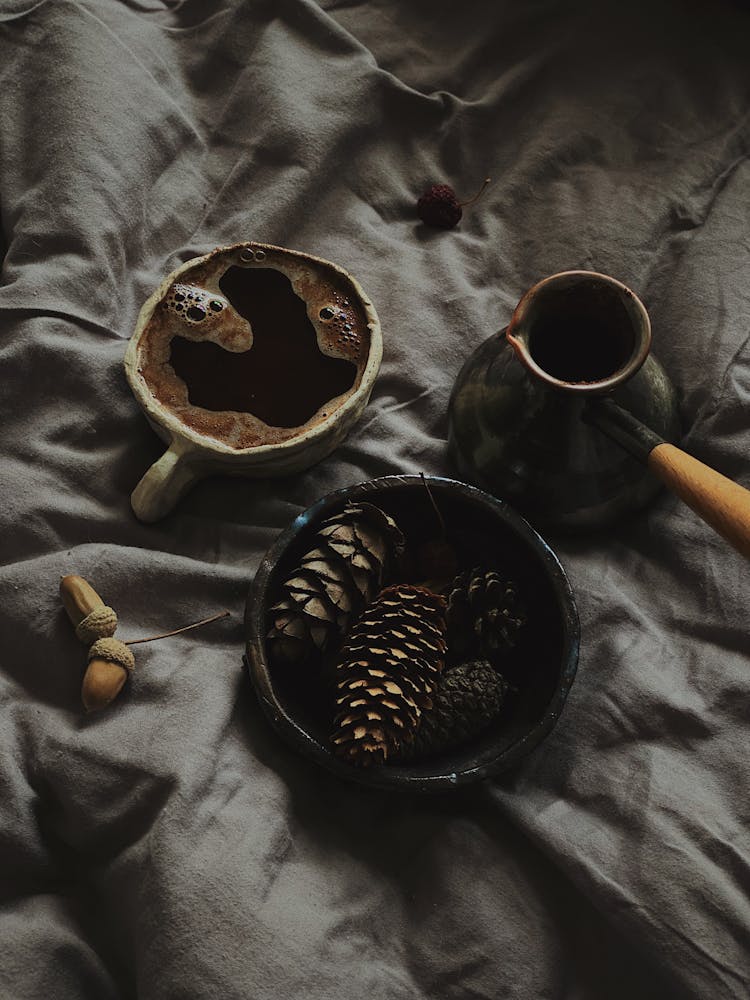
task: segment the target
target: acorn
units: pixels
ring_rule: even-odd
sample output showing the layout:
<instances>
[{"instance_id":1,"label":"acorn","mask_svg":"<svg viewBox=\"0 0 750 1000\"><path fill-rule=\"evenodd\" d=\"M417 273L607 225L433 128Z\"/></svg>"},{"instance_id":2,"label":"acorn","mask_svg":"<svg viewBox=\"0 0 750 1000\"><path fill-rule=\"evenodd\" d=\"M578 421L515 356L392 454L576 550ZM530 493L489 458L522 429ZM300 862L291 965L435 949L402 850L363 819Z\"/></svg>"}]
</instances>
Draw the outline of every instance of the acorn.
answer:
<instances>
[{"instance_id":1,"label":"acorn","mask_svg":"<svg viewBox=\"0 0 750 1000\"><path fill-rule=\"evenodd\" d=\"M118 622L116 612L109 607L85 579L75 574L61 578L60 593L64 607L79 639L89 647L88 662L82 685L82 701L87 712L104 708L116 699L136 664L130 646L162 639L204 626L229 616L231 612L224 610L202 620L156 635L130 640L126 643L114 638Z\"/></svg>"},{"instance_id":2,"label":"acorn","mask_svg":"<svg viewBox=\"0 0 750 1000\"><path fill-rule=\"evenodd\" d=\"M66 575L60 581L60 595L67 614L76 631L77 637L85 644L90 645L88 664L83 680L81 694L83 705L87 712L104 708L117 697L134 666L134 657L128 646L113 637L117 626L117 616L85 579L77 575Z\"/></svg>"},{"instance_id":3,"label":"acorn","mask_svg":"<svg viewBox=\"0 0 750 1000\"><path fill-rule=\"evenodd\" d=\"M82 702L87 712L104 708L116 698L135 666L134 656L126 644L114 638L103 638L96 641L90 648L87 669L84 676L82 687Z\"/></svg>"}]
</instances>

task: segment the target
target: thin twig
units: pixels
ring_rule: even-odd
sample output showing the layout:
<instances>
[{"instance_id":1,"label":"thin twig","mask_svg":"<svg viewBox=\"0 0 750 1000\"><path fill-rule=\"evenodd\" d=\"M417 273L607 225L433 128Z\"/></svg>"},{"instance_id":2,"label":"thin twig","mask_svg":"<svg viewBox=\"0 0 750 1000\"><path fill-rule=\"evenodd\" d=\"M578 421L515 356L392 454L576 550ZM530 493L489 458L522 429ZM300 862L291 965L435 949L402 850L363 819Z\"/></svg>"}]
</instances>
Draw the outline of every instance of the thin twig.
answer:
<instances>
[{"instance_id":1,"label":"thin twig","mask_svg":"<svg viewBox=\"0 0 750 1000\"><path fill-rule=\"evenodd\" d=\"M210 617L195 623L161 634L136 640L125 641L125 645L131 645L153 641L172 636L196 628L203 626L224 618L230 616L230 612L226 610Z\"/></svg>"},{"instance_id":2,"label":"thin twig","mask_svg":"<svg viewBox=\"0 0 750 1000\"><path fill-rule=\"evenodd\" d=\"M481 196L484 192L487 186L491 183L491 177L486 177L483 182L482 186L476 194L472 198L467 201L459 203L462 208L470 205L477 201Z\"/></svg>"},{"instance_id":3,"label":"thin twig","mask_svg":"<svg viewBox=\"0 0 750 1000\"><path fill-rule=\"evenodd\" d=\"M431 503L437 516L441 531L441 536L444 540L446 536L446 528L444 519L438 507L428 484L424 473L422 472L420 476L426 489Z\"/></svg>"}]
</instances>

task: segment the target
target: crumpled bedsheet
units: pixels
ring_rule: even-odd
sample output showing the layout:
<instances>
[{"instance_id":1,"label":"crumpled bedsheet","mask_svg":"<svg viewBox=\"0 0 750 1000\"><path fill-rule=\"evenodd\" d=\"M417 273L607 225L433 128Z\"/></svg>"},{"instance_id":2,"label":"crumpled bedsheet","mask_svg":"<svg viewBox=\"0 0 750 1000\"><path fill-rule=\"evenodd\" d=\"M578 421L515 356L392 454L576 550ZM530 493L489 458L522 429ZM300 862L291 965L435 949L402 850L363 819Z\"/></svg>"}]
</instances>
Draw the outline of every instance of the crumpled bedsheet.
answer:
<instances>
[{"instance_id":1,"label":"crumpled bedsheet","mask_svg":"<svg viewBox=\"0 0 750 1000\"><path fill-rule=\"evenodd\" d=\"M519 296L539 277L573 266L606 271L635 288L651 311L655 352L679 387L686 448L731 477L750 486L750 216L748 8L725 0L467 2L375 0L5 0L0 6L0 206L4 247L0 293L1 562L0 577L0 996L7 998L270 998L408 1000L443 998L728 1000L747 997L750 968L747 564L677 500L664 493L646 512L594 537L550 537L572 580L583 624L579 674L557 729L523 764L501 778L452 794L414 798L348 786L299 757L270 731L241 668L244 601L260 556L297 513L332 489L388 473L449 473L445 451L448 394L464 358L506 322ZM379 310L386 342L383 366L365 416L345 444L319 466L284 482L208 478L157 525L137 523L128 494L163 449L128 391L121 360L141 304L172 267L214 246L249 239L285 245L337 261L358 277ZM114 709L86 717L78 701L83 654L58 601L58 578L71 571L86 576L118 611L123 637L151 635L227 608L231 617L200 630L138 647L138 674ZM488 174L493 183L453 232L429 230L415 219L415 199L429 182L449 182L467 198Z\"/></svg>"}]
</instances>

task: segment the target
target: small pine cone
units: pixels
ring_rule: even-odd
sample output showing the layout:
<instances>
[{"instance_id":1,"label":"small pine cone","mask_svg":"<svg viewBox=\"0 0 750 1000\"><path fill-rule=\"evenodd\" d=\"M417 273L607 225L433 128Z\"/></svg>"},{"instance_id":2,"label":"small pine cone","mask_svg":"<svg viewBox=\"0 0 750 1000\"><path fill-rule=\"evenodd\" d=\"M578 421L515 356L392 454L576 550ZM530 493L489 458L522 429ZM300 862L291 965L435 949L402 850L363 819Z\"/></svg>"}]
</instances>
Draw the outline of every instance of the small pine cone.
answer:
<instances>
[{"instance_id":1,"label":"small pine cone","mask_svg":"<svg viewBox=\"0 0 750 1000\"><path fill-rule=\"evenodd\" d=\"M267 638L274 660L289 665L300 665L328 651L337 644L365 605L372 601L401 557L404 546L403 536L394 521L378 507L368 503L350 504L340 513L325 521L317 534L314 546L303 557L300 563L281 585L281 597L270 610L271 627Z\"/></svg>"},{"instance_id":2,"label":"small pine cone","mask_svg":"<svg viewBox=\"0 0 750 1000\"><path fill-rule=\"evenodd\" d=\"M413 741L423 711L430 708L443 666L445 654L445 602L443 598L421 587L405 584L388 587L365 610L345 642L337 666L337 712L332 740L336 754L352 764L364 766L384 762Z\"/></svg>"},{"instance_id":3,"label":"small pine cone","mask_svg":"<svg viewBox=\"0 0 750 1000\"><path fill-rule=\"evenodd\" d=\"M519 601L517 587L514 582L502 578L496 571L476 567L457 576L449 591L447 611L448 641L451 659L460 662L468 657L491 658L499 653L507 652L516 644L518 632L526 621L526 613Z\"/></svg>"},{"instance_id":4,"label":"small pine cone","mask_svg":"<svg viewBox=\"0 0 750 1000\"><path fill-rule=\"evenodd\" d=\"M508 684L486 660L477 660L446 670L441 678L439 687L433 701L433 708L423 713L414 743L405 750L404 759L415 759L447 751L467 742L481 733L499 713L508 689Z\"/></svg>"}]
</instances>

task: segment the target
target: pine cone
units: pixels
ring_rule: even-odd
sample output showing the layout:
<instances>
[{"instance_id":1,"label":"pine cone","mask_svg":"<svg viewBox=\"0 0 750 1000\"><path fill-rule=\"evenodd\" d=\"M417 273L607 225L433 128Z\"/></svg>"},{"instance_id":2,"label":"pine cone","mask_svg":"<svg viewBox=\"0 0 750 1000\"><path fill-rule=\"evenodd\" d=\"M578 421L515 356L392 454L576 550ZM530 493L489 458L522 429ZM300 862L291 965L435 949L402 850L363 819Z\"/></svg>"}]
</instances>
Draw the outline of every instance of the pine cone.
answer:
<instances>
[{"instance_id":1,"label":"pine cone","mask_svg":"<svg viewBox=\"0 0 750 1000\"><path fill-rule=\"evenodd\" d=\"M332 739L336 754L353 764L365 766L374 763L383 763L413 741L423 710L429 709L443 667L445 652L445 602L443 598L423 588L405 584L386 588L364 612L347 639L337 665L337 712Z\"/></svg>"},{"instance_id":2,"label":"pine cone","mask_svg":"<svg viewBox=\"0 0 750 1000\"><path fill-rule=\"evenodd\" d=\"M274 660L289 665L299 665L329 650L337 644L361 611L380 590L403 552L404 538L395 522L379 508L369 503L350 504L340 513L325 521L316 536L316 545L304 555L299 565L281 585L282 598L271 607L271 627L267 638Z\"/></svg>"},{"instance_id":3,"label":"pine cone","mask_svg":"<svg viewBox=\"0 0 750 1000\"><path fill-rule=\"evenodd\" d=\"M404 760L428 756L447 751L469 741L481 733L498 714L506 696L508 685L487 660L476 660L448 670L442 675L438 690L433 700L433 708L423 713L414 743L405 749Z\"/></svg>"},{"instance_id":4,"label":"pine cone","mask_svg":"<svg viewBox=\"0 0 750 1000\"><path fill-rule=\"evenodd\" d=\"M480 567L476 567L457 576L449 591L447 611L448 643L451 659L459 662L469 657L489 658L509 650L515 645L519 631L526 621L526 613L518 599L517 586L513 581L505 580L495 571Z\"/></svg>"}]
</instances>

